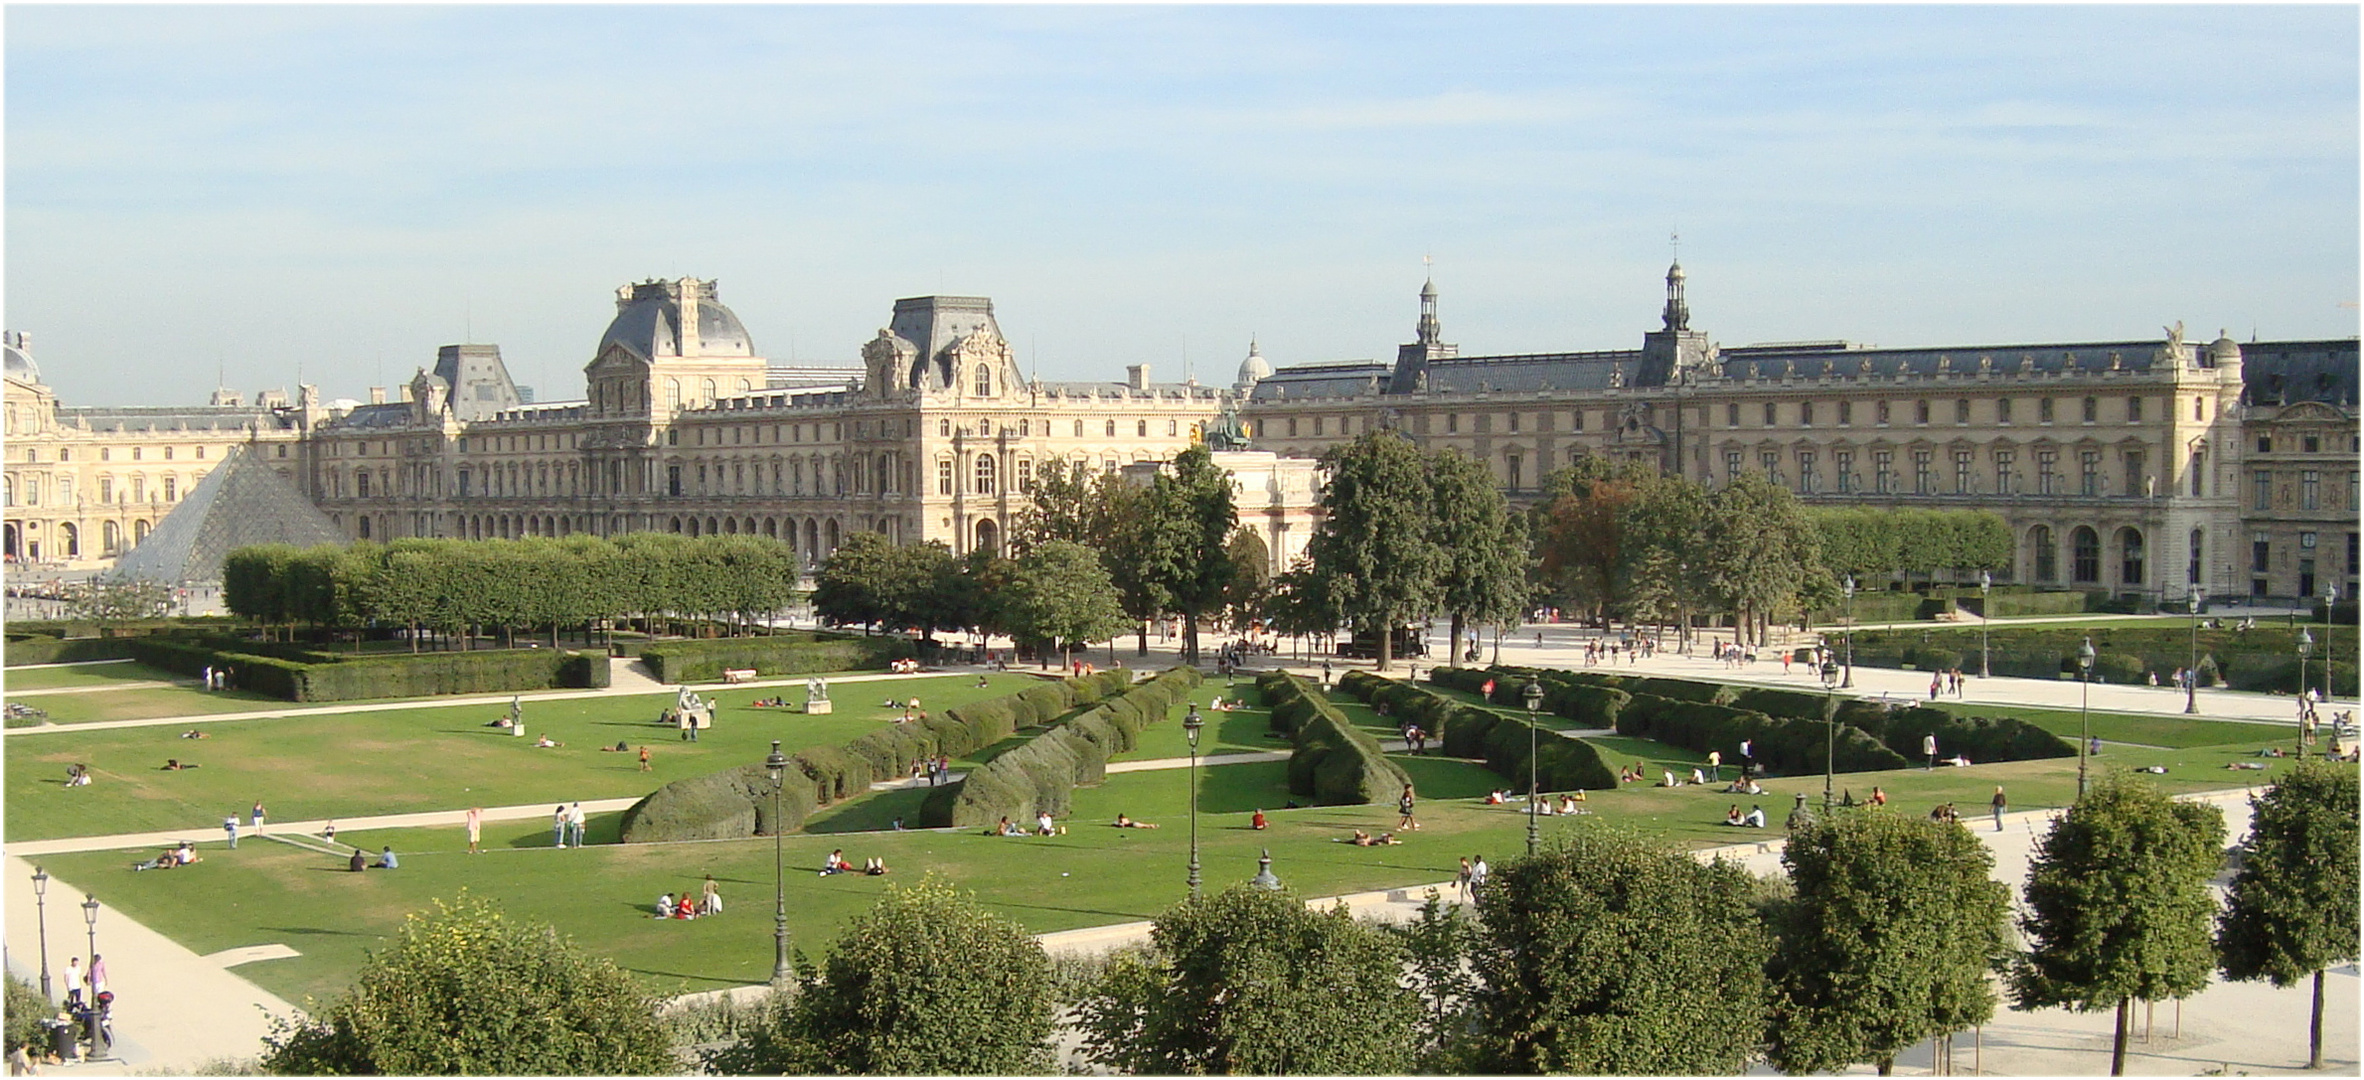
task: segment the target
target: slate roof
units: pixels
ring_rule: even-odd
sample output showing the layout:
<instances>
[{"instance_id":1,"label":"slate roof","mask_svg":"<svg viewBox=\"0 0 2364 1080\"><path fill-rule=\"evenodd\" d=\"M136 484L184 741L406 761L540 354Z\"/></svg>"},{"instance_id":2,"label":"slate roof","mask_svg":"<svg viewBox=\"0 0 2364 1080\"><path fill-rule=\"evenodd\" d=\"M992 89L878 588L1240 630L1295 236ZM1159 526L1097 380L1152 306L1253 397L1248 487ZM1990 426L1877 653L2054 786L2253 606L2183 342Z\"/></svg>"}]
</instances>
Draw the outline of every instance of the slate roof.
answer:
<instances>
[{"instance_id":1,"label":"slate roof","mask_svg":"<svg viewBox=\"0 0 2364 1080\"><path fill-rule=\"evenodd\" d=\"M1392 365L1368 360L1291 365L1280 368L1256 385L1250 394L1250 400L1256 402L1348 397L1369 393L1374 384L1384 389L1392 375Z\"/></svg>"},{"instance_id":2,"label":"slate roof","mask_svg":"<svg viewBox=\"0 0 2364 1080\"><path fill-rule=\"evenodd\" d=\"M57 410L60 424L85 427L93 432L192 431L245 431L251 426L267 431L289 430L297 426L293 415L265 407L243 406L62 406Z\"/></svg>"},{"instance_id":3,"label":"slate roof","mask_svg":"<svg viewBox=\"0 0 2364 1080\"><path fill-rule=\"evenodd\" d=\"M2257 405L2279 405L2311 400L2352 408L2358 405L2359 343L2355 338L2312 341L2254 342L2241 345L2243 354L2244 402Z\"/></svg>"},{"instance_id":4,"label":"slate roof","mask_svg":"<svg viewBox=\"0 0 2364 1080\"><path fill-rule=\"evenodd\" d=\"M247 446L239 446L209 472L145 539L122 557L110 575L120 578L140 578L175 585L187 582L219 582L226 553L243 546L282 542L300 547L345 543L340 531L290 483Z\"/></svg>"},{"instance_id":5,"label":"slate roof","mask_svg":"<svg viewBox=\"0 0 2364 1080\"><path fill-rule=\"evenodd\" d=\"M2148 371L2163 346L2161 340L2062 344L2014 344L1913 348L1871 348L1850 346L1842 342L1818 342L1789 345L1757 345L1720 349L1717 360L1726 377L1739 378L1818 377L1828 374L1854 375L1869 363L1868 374L1879 376L1929 376L1945 373L1969 375L1979 372L1982 357L1990 361L1992 370L2001 374L2018 373L2024 361L2040 374L2056 374L2070 370L2094 375L2112 370ZM2203 364L2207 364L2207 343L2195 345Z\"/></svg>"}]
</instances>

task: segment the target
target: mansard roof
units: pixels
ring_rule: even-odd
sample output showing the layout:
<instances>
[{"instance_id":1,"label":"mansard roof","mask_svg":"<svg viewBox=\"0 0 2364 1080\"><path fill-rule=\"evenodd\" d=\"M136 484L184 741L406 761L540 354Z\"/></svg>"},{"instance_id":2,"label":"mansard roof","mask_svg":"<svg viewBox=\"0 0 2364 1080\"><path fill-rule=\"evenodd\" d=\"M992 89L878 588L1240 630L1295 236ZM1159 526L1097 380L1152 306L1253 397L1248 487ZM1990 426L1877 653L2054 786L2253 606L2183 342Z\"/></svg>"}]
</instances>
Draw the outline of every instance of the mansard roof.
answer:
<instances>
[{"instance_id":1,"label":"mansard roof","mask_svg":"<svg viewBox=\"0 0 2364 1080\"><path fill-rule=\"evenodd\" d=\"M2244 390L2243 401L2253 405L2272 405L2314 400L2352 408L2358 404L2359 343L2357 338L2306 341L2256 342L2242 344Z\"/></svg>"},{"instance_id":2,"label":"mansard roof","mask_svg":"<svg viewBox=\"0 0 2364 1080\"><path fill-rule=\"evenodd\" d=\"M64 425L83 427L95 432L196 431L242 431L252 427L267 431L291 430L297 426L294 414L268 407L246 406L60 406L57 419Z\"/></svg>"}]
</instances>

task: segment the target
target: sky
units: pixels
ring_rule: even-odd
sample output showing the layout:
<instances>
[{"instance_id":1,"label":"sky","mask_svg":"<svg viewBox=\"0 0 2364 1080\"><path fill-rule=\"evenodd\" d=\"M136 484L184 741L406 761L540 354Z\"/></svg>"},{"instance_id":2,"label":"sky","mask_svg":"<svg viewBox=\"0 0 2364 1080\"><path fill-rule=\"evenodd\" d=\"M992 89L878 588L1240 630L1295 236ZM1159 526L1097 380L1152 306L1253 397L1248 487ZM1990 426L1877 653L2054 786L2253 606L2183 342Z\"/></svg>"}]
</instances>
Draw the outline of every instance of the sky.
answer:
<instances>
[{"instance_id":1,"label":"sky","mask_svg":"<svg viewBox=\"0 0 2364 1080\"><path fill-rule=\"evenodd\" d=\"M403 382L448 342L494 343L542 401L575 398L620 284L652 277L709 277L773 361L853 364L901 296L988 295L1020 360L1048 379L1121 379L1126 364L1228 384L1253 337L1272 364L1388 357L1412 335L1423 274L1434 273L1446 338L1470 354L1633 348L1655 325L1677 232L1694 325L1722 344L1834 338L1893 346L2144 339L2180 319L2194 337L2347 338L2359 329L2359 9L2352 5L1896 7L1242 6L10 6L5 9L5 316L68 404L194 404L212 391L317 384L332 400Z\"/></svg>"}]
</instances>

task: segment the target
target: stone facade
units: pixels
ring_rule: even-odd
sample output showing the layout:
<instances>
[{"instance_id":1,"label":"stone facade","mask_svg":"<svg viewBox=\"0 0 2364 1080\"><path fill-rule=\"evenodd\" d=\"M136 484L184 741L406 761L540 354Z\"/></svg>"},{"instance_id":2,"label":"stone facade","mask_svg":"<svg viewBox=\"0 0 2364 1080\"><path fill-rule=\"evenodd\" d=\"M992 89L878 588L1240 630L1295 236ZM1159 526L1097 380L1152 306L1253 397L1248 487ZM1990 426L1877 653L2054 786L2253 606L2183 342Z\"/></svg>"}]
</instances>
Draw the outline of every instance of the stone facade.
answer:
<instances>
[{"instance_id":1,"label":"stone facade","mask_svg":"<svg viewBox=\"0 0 2364 1080\"><path fill-rule=\"evenodd\" d=\"M1884 349L1830 341L1719 348L1692 327L1680 264L1669 270L1663 324L1636 349L1472 357L1443 342L1434 286L1423 287L1415 336L1392 366L1369 361L1284 366L1254 385L1245 413L1262 447L1306 457L1374 428L1394 428L1427 447L1453 447L1488 465L1513 500L1533 501L1552 470L1588 453L1649 462L1716 486L1746 472L1771 477L1814 505L1973 507L2001 513L2020 542L2011 581L2181 601L2197 579L2212 595L2291 596L2306 582L2303 551L2315 550L2314 575L2355 582L2356 476L2356 341L2252 344L2254 363L2225 335L2205 346L2185 340L2180 324L2151 341ZM2260 404L2263 387L2289 381L2289 357L2304 353L2316 362L2291 405ZM2269 510L2258 510L2247 486L2260 467L2277 477ZM2253 535L2270 532L2266 570L2251 573ZM2301 547L2311 525L2316 548Z\"/></svg>"}]
</instances>

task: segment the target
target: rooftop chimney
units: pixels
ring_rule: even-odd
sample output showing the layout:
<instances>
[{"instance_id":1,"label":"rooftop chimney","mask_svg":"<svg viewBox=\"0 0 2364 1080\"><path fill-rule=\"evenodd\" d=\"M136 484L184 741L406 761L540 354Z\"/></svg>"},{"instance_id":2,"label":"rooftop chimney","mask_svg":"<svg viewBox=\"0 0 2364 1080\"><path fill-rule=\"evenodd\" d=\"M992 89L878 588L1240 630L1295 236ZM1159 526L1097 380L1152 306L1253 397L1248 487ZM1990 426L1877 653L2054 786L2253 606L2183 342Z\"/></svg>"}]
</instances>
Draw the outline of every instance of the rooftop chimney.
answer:
<instances>
[{"instance_id":1,"label":"rooftop chimney","mask_svg":"<svg viewBox=\"0 0 2364 1080\"><path fill-rule=\"evenodd\" d=\"M369 389L369 400L371 404L384 404L386 400L386 389L380 385Z\"/></svg>"},{"instance_id":2,"label":"rooftop chimney","mask_svg":"<svg viewBox=\"0 0 2364 1080\"><path fill-rule=\"evenodd\" d=\"M1143 363L1126 367L1128 378L1127 383L1130 388L1137 391L1144 391L1148 389L1150 384L1150 364Z\"/></svg>"}]
</instances>

